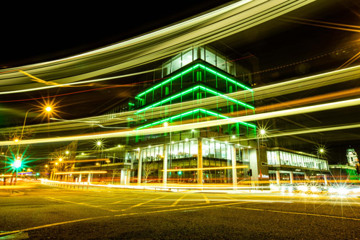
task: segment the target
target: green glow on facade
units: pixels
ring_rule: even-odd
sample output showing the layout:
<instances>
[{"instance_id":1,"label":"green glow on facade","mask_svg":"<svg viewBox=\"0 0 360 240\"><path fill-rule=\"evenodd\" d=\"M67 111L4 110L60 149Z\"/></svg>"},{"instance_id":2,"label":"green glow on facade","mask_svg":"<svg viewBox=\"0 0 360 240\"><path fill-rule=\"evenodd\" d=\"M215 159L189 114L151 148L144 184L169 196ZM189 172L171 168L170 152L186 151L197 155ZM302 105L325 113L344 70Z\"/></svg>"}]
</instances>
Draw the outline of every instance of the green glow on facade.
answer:
<instances>
[{"instance_id":1,"label":"green glow on facade","mask_svg":"<svg viewBox=\"0 0 360 240\"><path fill-rule=\"evenodd\" d=\"M154 126L162 124L174 120L199 112L213 116L219 118L226 119L230 119L230 117L225 116L212 111L203 109L202 108L198 108L196 109L179 114L168 118L164 119L148 124L136 128L136 130L139 130ZM246 126L249 127L256 129L256 125L249 123L239 121L238 123Z\"/></svg>"},{"instance_id":2,"label":"green glow on facade","mask_svg":"<svg viewBox=\"0 0 360 240\"><path fill-rule=\"evenodd\" d=\"M142 109L138 110L135 114L138 114L145 111L149 109L160 105L168 102L172 100L180 97L195 91L198 90L202 90L209 93L223 98L227 100L243 106L243 107L248 108L253 110L255 109L254 107L250 105L232 98L225 95L209 88L201 85L196 85L196 86L167 98L160 101L152 104Z\"/></svg>"},{"instance_id":3,"label":"green glow on facade","mask_svg":"<svg viewBox=\"0 0 360 240\"><path fill-rule=\"evenodd\" d=\"M201 68L216 75L217 76L234 84L246 90L253 92L253 90L245 85L240 83L239 82L220 73L202 64L199 63L189 68L170 78L156 85L137 95L135 98L139 98L148 93L155 90L168 83L178 78L187 73L200 67Z\"/></svg>"}]
</instances>

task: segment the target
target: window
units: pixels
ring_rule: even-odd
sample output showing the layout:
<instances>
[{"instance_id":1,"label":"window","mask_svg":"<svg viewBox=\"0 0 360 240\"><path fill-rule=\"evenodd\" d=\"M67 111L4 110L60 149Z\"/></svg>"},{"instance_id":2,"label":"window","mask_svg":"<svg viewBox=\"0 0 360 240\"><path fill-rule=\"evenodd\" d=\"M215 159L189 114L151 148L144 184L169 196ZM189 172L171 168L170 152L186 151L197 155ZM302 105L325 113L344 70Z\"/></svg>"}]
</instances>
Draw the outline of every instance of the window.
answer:
<instances>
[{"instance_id":1,"label":"window","mask_svg":"<svg viewBox=\"0 0 360 240\"><path fill-rule=\"evenodd\" d=\"M207 49L206 48L205 61L207 62L215 66L216 66L216 63L215 54L210 51Z\"/></svg>"},{"instance_id":2,"label":"window","mask_svg":"<svg viewBox=\"0 0 360 240\"><path fill-rule=\"evenodd\" d=\"M182 55L182 66L184 66L189 63L193 61L192 50L191 50L187 52Z\"/></svg>"},{"instance_id":3,"label":"window","mask_svg":"<svg viewBox=\"0 0 360 240\"><path fill-rule=\"evenodd\" d=\"M217 56L217 67L225 71L226 71L226 63L225 59L221 58L222 57Z\"/></svg>"}]
</instances>

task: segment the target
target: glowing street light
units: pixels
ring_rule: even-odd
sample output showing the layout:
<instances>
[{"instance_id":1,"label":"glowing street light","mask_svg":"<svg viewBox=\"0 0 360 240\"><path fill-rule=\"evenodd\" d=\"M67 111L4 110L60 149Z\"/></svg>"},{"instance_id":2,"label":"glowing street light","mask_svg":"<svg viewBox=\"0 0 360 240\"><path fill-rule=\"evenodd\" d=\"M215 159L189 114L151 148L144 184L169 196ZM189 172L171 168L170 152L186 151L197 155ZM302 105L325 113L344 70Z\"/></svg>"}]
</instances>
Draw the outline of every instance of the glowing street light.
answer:
<instances>
[{"instance_id":1,"label":"glowing street light","mask_svg":"<svg viewBox=\"0 0 360 240\"><path fill-rule=\"evenodd\" d=\"M266 134L266 130L264 129L260 129L260 135L262 136Z\"/></svg>"},{"instance_id":2,"label":"glowing street light","mask_svg":"<svg viewBox=\"0 0 360 240\"><path fill-rule=\"evenodd\" d=\"M46 106L45 109L46 112L49 113L52 111L52 107L50 106Z\"/></svg>"},{"instance_id":3,"label":"glowing street light","mask_svg":"<svg viewBox=\"0 0 360 240\"><path fill-rule=\"evenodd\" d=\"M17 170L21 168L22 164L22 163L21 159L16 159L13 164L13 168Z\"/></svg>"}]
</instances>

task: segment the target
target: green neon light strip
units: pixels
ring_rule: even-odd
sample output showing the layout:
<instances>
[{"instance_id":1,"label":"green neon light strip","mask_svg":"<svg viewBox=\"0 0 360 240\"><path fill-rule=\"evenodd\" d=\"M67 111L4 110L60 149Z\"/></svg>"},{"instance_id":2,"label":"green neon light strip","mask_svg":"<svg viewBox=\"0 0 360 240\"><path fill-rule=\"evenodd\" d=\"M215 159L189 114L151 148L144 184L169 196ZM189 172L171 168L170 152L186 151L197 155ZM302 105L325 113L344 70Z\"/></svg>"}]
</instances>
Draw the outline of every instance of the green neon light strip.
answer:
<instances>
[{"instance_id":1,"label":"green neon light strip","mask_svg":"<svg viewBox=\"0 0 360 240\"><path fill-rule=\"evenodd\" d=\"M199 64L200 68L201 68L214 74L221 78L226 80L246 90L248 90L252 92L253 90L245 85L240 83L237 81L222 74L212 69L201 64Z\"/></svg>"},{"instance_id":2,"label":"green neon light strip","mask_svg":"<svg viewBox=\"0 0 360 240\"><path fill-rule=\"evenodd\" d=\"M144 95L170 82L195 69L200 67L201 68L212 73L225 80L229 81L234 84L246 90L248 90L252 92L253 90L245 85L240 83L239 82L220 73L204 65L199 63L187 69L172 77L168 79L137 95L135 98L139 98Z\"/></svg>"},{"instance_id":3,"label":"green neon light strip","mask_svg":"<svg viewBox=\"0 0 360 240\"><path fill-rule=\"evenodd\" d=\"M194 87L179 93L167 98L155 103L148 106L142 109L139 110L134 114L138 114L149 109L160 105L170 101L174 99L178 98L187 94L195 91L200 89L209 93L213 94L213 95L221 97L227 100L243 106L246 108L249 108L253 110L255 109L254 107L250 105L232 98L225 95L209 88L201 85L196 85Z\"/></svg>"},{"instance_id":4,"label":"green neon light strip","mask_svg":"<svg viewBox=\"0 0 360 240\"><path fill-rule=\"evenodd\" d=\"M206 110L201 108L197 108L199 109L196 109L186 112L164 119L158 121L145 125L136 128L136 130L139 130L154 126L159 125L163 123L178 119L192 114L197 112L201 112L212 116L224 119L230 119L230 117L225 116L212 111ZM246 126L249 127L256 129L256 125L244 122L239 121L238 123Z\"/></svg>"}]
</instances>

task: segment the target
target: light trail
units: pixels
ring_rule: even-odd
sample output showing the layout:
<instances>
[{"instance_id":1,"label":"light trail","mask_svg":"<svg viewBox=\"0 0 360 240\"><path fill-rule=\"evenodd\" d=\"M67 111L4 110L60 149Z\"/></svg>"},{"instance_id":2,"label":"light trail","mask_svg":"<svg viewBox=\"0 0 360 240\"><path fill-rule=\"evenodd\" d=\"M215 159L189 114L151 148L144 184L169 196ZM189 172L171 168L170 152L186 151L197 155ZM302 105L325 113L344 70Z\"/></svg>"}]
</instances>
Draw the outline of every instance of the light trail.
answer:
<instances>
[{"instance_id":1,"label":"light trail","mask_svg":"<svg viewBox=\"0 0 360 240\"><path fill-rule=\"evenodd\" d=\"M196 168L186 168L172 169L168 169L165 171L169 172L190 171L195 171L204 170L202 171L211 170L220 170L233 169L233 168L232 166L227 166L225 167L212 167ZM234 167L236 169L249 168L249 166L247 165L243 165L241 166L236 166ZM160 170L163 171L165 170Z\"/></svg>"},{"instance_id":2,"label":"light trail","mask_svg":"<svg viewBox=\"0 0 360 240\"><path fill-rule=\"evenodd\" d=\"M0 93L5 94L10 94L29 91L27 89L37 90L55 87L53 86L43 86L43 83L34 83L17 70L21 69L34 76L36 76L44 80L54 82L58 84L67 84L91 79L111 73L123 71L166 58L194 46L205 45L251 28L311 3L316 0L242 0L227 5L217 9L171 26L124 41L113 45L70 57L57 60L29 65L17 68L5 69L0 76Z\"/></svg>"},{"instance_id":3,"label":"light trail","mask_svg":"<svg viewBox=\"0 0 360 240\"><path fill-rule=\"evenodd\" d=\"M92 171L81 171L65 172L55 172L55 175L62 175L77 174L106 174L107 172L108 171L94 170Z\"/></svg>"},{"instance_id":4,"label":"light trail","mask_svg":"<svg viewBox=\"0 0 360 240\"><path fill-rule=\"evenodd\" d=\"M105 132L83 135L77 135L61 137L55 137L35 139L23 140L17 144L13 141L4 141L0 142L0 146L23 144L32 144L56 142L62 142L78 140L86 140L100 138L128 137L133 136L149 135L163 133L170 131L172 132L202 128L237 123L238 121L247 122L273 118L282 117L301 114L322 111L355 106L360 105L360 98L340 101L316 105L282 110L251 115L226 119L215 120L206 122L195 123L164 127L136 130L129 130Z\"/></svg>"},{"instance_id":5,"label":"light trail","mask_svg":"<svg viewBox=\"0 0 360 240\"><path fill-rule=\"evenodd\" d=\"M12 91L6 91L0 92L0 95L4 95L18 93L43 90L48 89L60 87L68 87L92 83L105 81L123 78L139 75L151 72L158 70L159 69L151 69L144 71L140 72L136 72L128 74L120 75L112 77L102 78L83 81L79 82L75 82L64 84L58 84L57 82L49 81L45 81L34 76L21 70L17 70L20 72L32 78L38 80L36 81L44 84L48 86L36 87L37 88L20 89ZM122 87L125 86L134 85L132 84L125 84L121 85L117 85ZM93 91L97 89L91 89L89 90L84 90L80 92L90 91ZM72 93L68 93L65 95L69 95ZM0 101L3 102L9 102L7 101ZM26 101L24 100L18 100L21 101ZM33 99L29 99L27 100L31 100ZM0 79L1 81L1 76ZM113 87L115 86L110 86ZM61 94L64 95L66 94Z\"/></svg>"},{"instance_id":6,"label":"light trail","mask_svg":"<svg viewBox=\"0 0 360 240\"><path fill-rule=\"evenodd\" d=\"M93 159L77 160L66 160L60 163L63 163L61 164L72 163L76 163L89 162L93 162L110 161L110 159L106 158L104 159ZM49 163L54 163L59 161L52 161Z\"/></svg>"},{"instance_id":7,"label":"light trail","mask_svg":"<svg viewBox=\"0 0 360 240\"><path fill-rule=\"evenodd\" d=\"M260 87L254 89L254 101L259 100L312 89L351 81L358 80L360 75L360 66L356 66L347 68L314 75L264 86ZM116 113L112 114L112 119L107 115L105 115L83 118L75 120L68 120L65 122L54 122L47 124L28 125L26 129L30 129L35 132L52 132L67 130L77 130L95 126L91 122L95 123L100 123L104 126L109 126L124 123L131 120L128 119L133 117L135 111L127 111L129 112ZM170 113L175 113L196 108L208 108L213 104L220 106L227 104L226 100L215 96L207 98L206 101L190 101L185 105L181 103L173 104L171 105L171 109L166 109ZM331 97L338 98L342 96L339 91L339 94L336 93L308 98L294 102L282 103L283 107L295 106L299 104L307 104L311 102L317 102L321 100L330 100ZM240 91L234 93L226 94L226 96L245 102L253 97L245 91ZM156 107L152 109L151 114L146 114L146 118L149 120L158 116L155 114L163 111L164 107ZM346 90L341 93L347 96L347 97L352 96L358 91L358 87L352 90ZM15 131L21 127L15 127L11 128L0 129L1 132ZM258 112L267 107L260 107L255 110ZM275 110L276 108L270 109Z\"/></svg>"}]
</instances>

